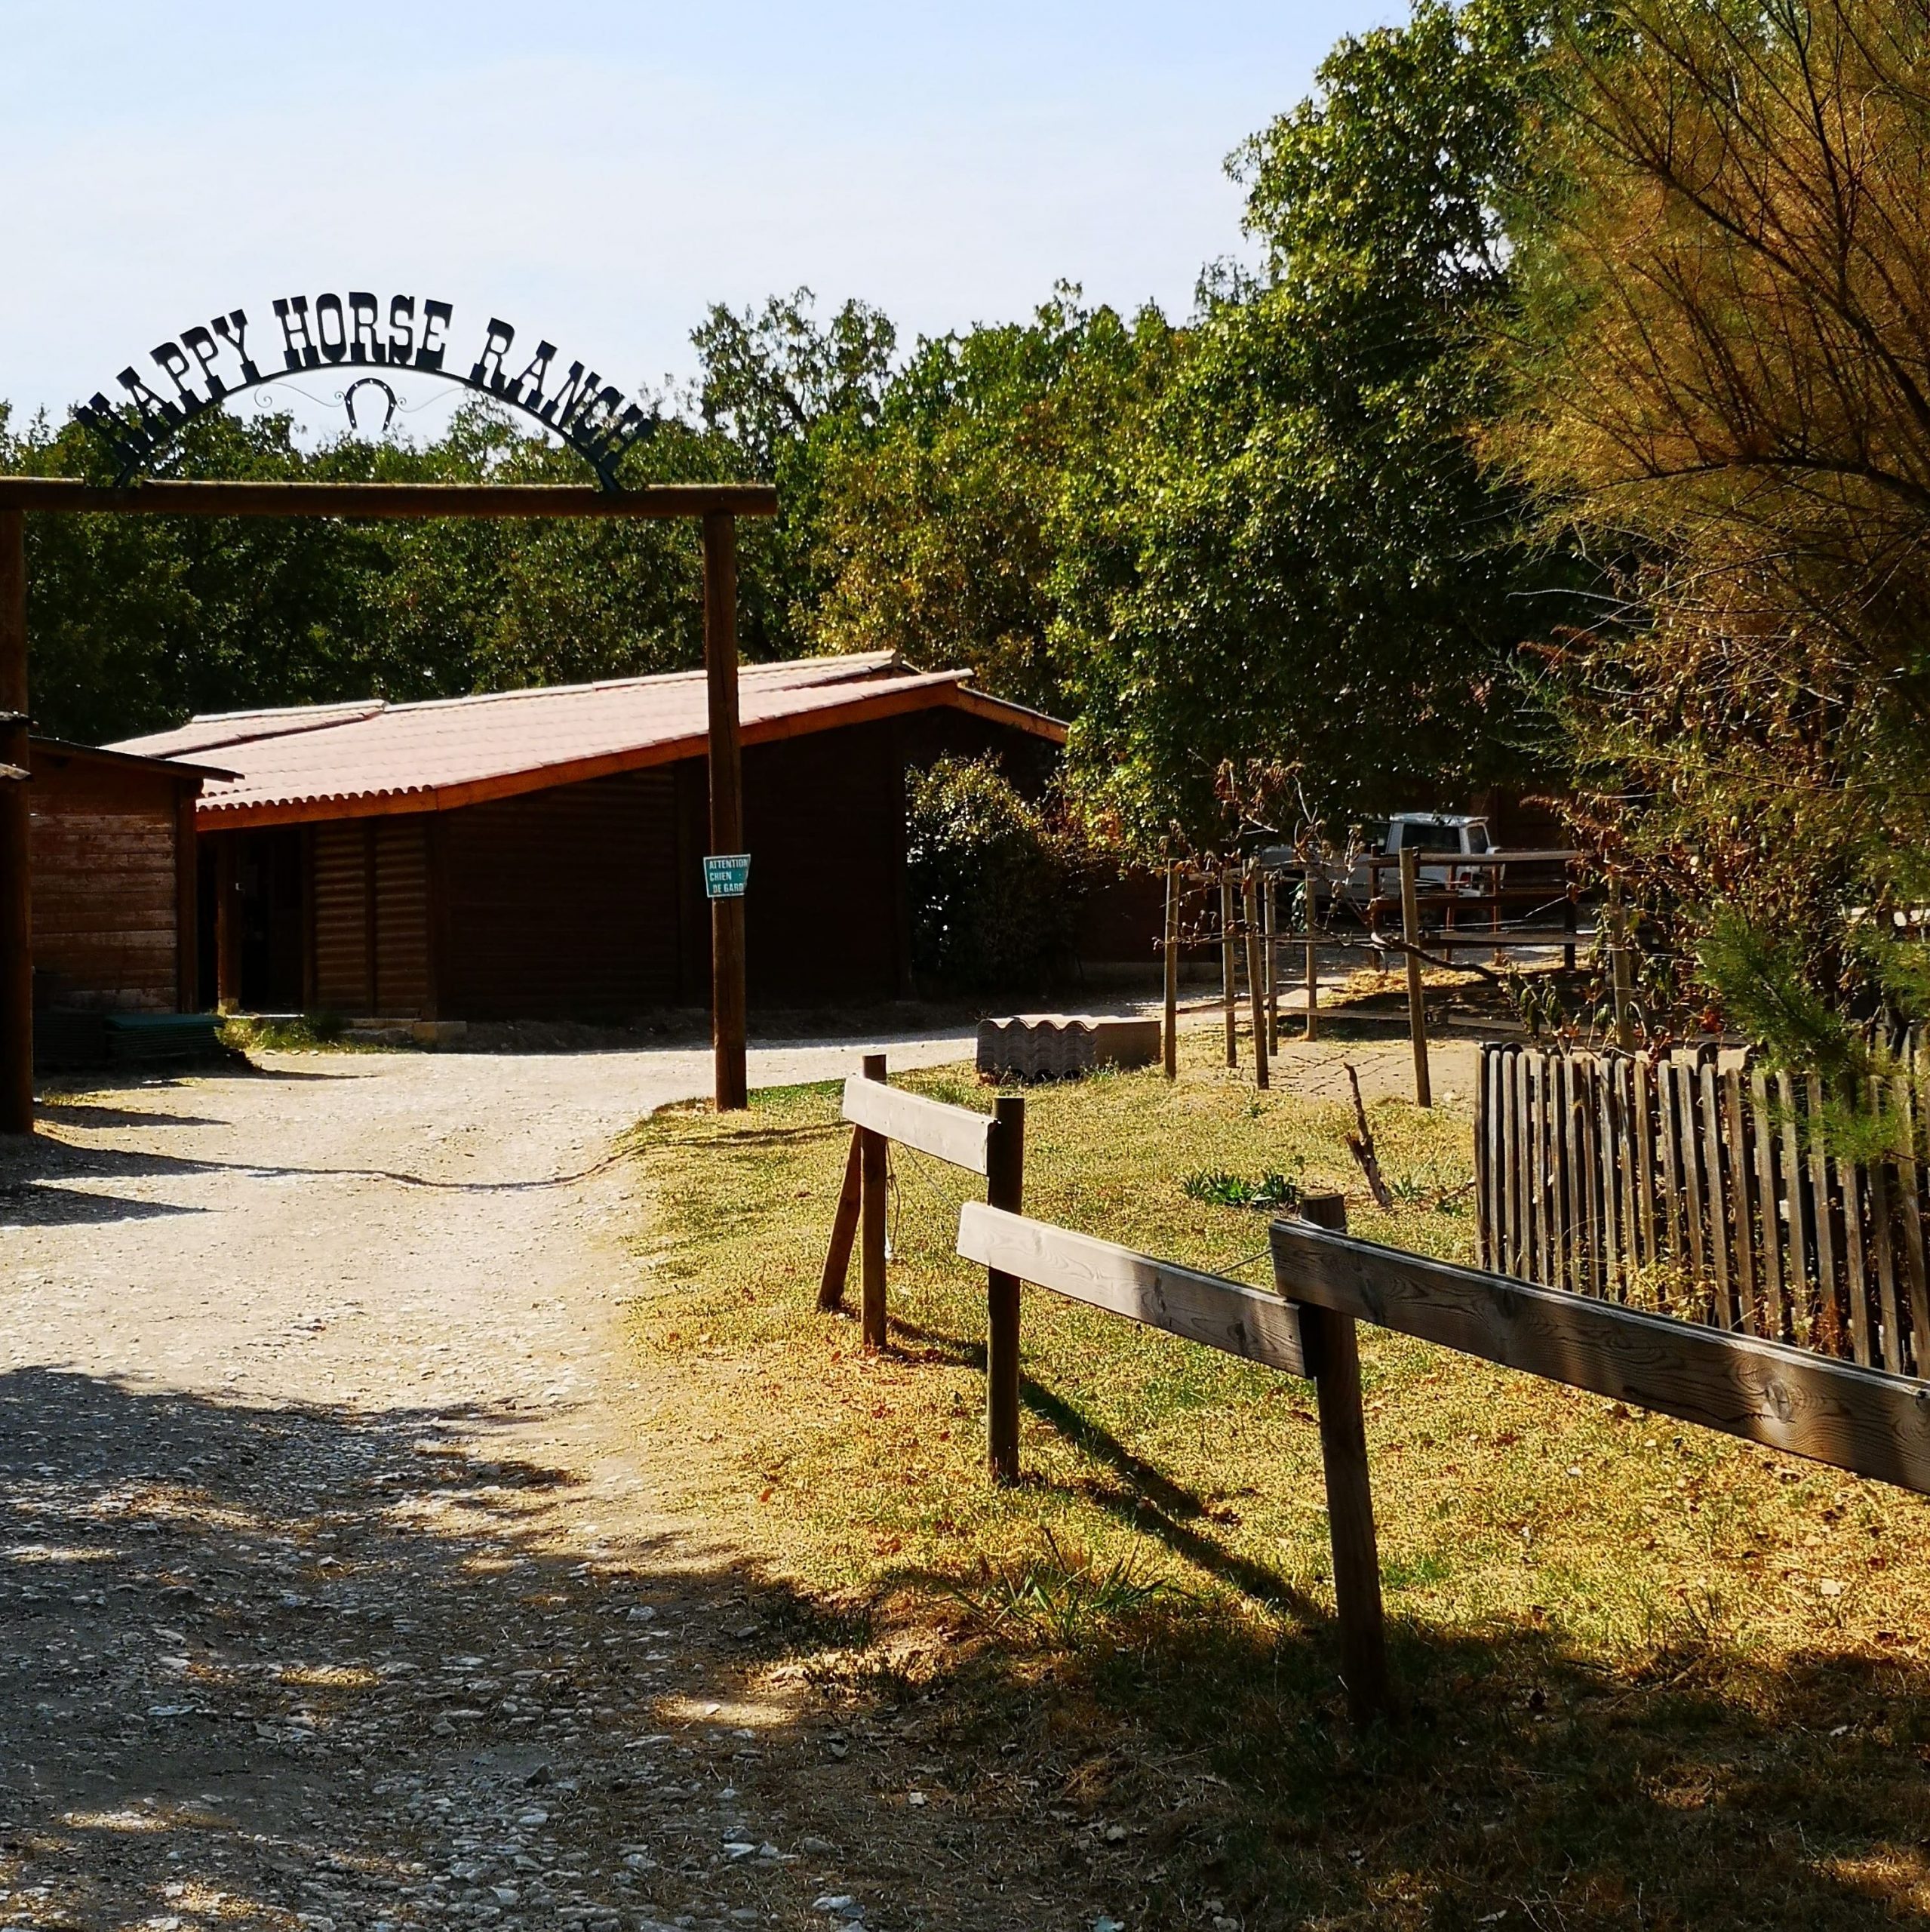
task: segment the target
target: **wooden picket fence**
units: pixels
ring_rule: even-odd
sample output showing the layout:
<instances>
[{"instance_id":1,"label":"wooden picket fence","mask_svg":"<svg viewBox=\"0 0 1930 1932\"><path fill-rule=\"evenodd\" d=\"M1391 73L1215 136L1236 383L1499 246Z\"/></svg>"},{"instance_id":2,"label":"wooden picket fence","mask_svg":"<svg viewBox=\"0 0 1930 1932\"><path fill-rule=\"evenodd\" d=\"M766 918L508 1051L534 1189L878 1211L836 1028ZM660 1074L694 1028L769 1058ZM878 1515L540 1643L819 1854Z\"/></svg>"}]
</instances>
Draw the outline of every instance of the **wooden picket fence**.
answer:
<instances>
[{"instance_id":1,"label":"wooden picket fence","mask_svg":"<svg viewBox=\"0 0 1930 1932\"><path fill-rule=\"evenodd\" d=\"M1483 1048L1477 1111L1477 1187L1481 1260L1489 1269L1529 1281L1640 1306L1914 1377L1930 1374L1930 1272L1926 1272L1926 1061L1923 1041L1911 1038L1893 1074L1831 1088L1819 1076L1769 1072L1740 1051L1684 1048L1661 1057L1494 1044ZM1812 1128L1826 1111L1863 1115L1892 1155L1864 1163L1842 1158Z\"/></svg>"}]
</instances>

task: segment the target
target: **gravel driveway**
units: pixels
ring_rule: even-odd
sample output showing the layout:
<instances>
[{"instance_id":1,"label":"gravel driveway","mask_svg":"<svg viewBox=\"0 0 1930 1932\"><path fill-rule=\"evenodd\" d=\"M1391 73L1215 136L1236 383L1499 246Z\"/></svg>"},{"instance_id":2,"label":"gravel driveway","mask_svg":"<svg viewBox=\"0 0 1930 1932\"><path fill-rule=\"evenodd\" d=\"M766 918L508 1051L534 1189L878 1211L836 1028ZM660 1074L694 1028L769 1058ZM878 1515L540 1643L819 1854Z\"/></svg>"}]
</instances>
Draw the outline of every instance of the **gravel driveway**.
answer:
<instances>
[{"instance_id":1,"label":"gravel driveway","mask_svg":"<svg viewBox=\"0 0 1930 1932\"><path fill-rule=\"evenodd\" d=\"M800 1741L794 1711L742 1690L761 1635L784 1619L783 1593L745 1575L692 1524L659 1520L625 1450L632 1391L613 1331L627 1283L621 1177L605 1166L610 1137L655 1106L707 1090L708 1052L684 1049L556 1055L270 1055L257 1069L56 1099L37 1140L0 1158L0 1927L307 1927L361 1932L456 1923L523 1927L905 1923L909 1901L854 1897L842 1879L846 1847L788 1825L783 1795ZM754 1085L855 1072L864 1044L754 1051ZM970 1043L957 1035L883 1042L898 1066L960 1058Z\"/></svg>"}]
</instances>

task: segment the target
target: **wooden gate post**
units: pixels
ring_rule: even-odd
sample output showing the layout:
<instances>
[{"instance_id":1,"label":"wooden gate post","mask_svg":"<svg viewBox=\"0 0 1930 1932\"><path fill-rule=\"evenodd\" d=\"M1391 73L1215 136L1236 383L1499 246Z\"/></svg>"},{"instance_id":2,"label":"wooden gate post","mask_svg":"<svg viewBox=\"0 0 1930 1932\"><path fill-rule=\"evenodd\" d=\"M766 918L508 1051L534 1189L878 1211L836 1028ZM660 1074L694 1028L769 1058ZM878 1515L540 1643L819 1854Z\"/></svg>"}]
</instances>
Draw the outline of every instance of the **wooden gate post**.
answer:
<instances>
[{"instance_id":1,"label":"wooden gate post","mask_svg":"<svg viewBox=\"0 0 1930 1932\"><path fill-rule=\"evenodd\" d=\"M0 778L0 1134L29 1134L33 1131L32 1035L32 968L29 783ZM29 765L26 572L24 514L17 509L0 509L0 762L24 771Z\"/></svg>"},{"instance_id":2,"label":"wooden gate post","mask_svg":"<svg viewBox=\"0 0 1930 1932\"><path fill-rule=\"evenodd\" d=\"M887 1229L887 1142L886 1136L870 1129L861 1129L861 1320L863 1345L868 1352L881 1351L887 1345L886 1233ZM887 1056L871 1054L862 1058L862 1078L884 1084L887 1079Z\"/></svg>"},{"instance_id":3,"label":"wooden gate post","mask_svg":"<svg viewBox=\"0 0 1930 1932\"><path fill-rule=\"evenodd\" d=\"M1018 1277L994 1269L988 1269L987 1417L988 1467L995 1483L1014 1484L1019 1479L1019 1432L1020 1396L1020 1282ZM997 1100L987 1144L988 1205L1015 1214L1022 1212L1025 1107L1023 1097L1002 1097Z\"/></svg>"},{"instance_id":4,"label":"wooden gate post","mask_svg":"<svg viewBox=\"0 0 1930 1932\"><path fill-rule=\"evenodd\" d=\"M711 510L702 517L705 662L708 724L709 850L714 854L737 854L744 851L736 623L736 553L735 517L726 511ZM721 1111L747 1106L745 901L740 896L711 900L712 1002L715 1105Z\"/></svg>"},{"instance_id":5,"label":"wooden gate post","mask_svg":"<svg viewBox=\"0 0 1930 1932\"><path fill-rule=\"evenodd\" d=\"M1421 931L1418 906L1418 854L1416 848L1404 844L1399 855L1401 900L1409 1014L1413 1053L1417 1104L1423 1107L1431 1107L1431 1077L1419 945Z\"/></svg>"},{"instance_id":6,"label":"wooden gate post","mask_svg":"<svg viewBox=\"0 0 1930 1932\"><path fill-rule=\"evenodd\" d=\"M1231 1068L1238 1065L1237 1032L1237 974L1234 937L1234 897L1231 878L1222 860L1219 882L1219 892L1225 1065Z\"/></svg>"},{"instance_id":7,"label":"wooden gate post","mask_svg":"<svg viewBox=\"0 0 1930 1932\"><path fill-rule=\"evenodd\" d=\"M1315 1380L1342 1664L1351 1719L1358 1726L1386 1714L1388 1697L1383 1615L1363 1410L1356 1322L1353 1317L1303 1303L1298 1307L1307 1357ZM1345 1197L1337 1192L1304 1195L1301 1214L1315 1225L1345 1232L1347 1222Z\"/></svg>"},{"instance_id":8,"label":"wooden gate post","mask_svg":"<svg viewBox=\"0 0 1930 1932\"><path fill-rule=\"evenodd\" d=\"M1262 1091L1269 1087L1269 1073L1265 973L1262 955L1258 888L1255 866L1250 860L1243 874L1242 895L1248 983L1256 1086Z\"/></svg>"},{"instance_id":9,"label":"wooden gate post","mask_svg":"<svg viewBox=\"0 0 1930 1932\"><path fill-rule=\"evenodd\" d=\"M1163 1071L1167 1081L1177 1078L1177 1046L1176 1036L1179 975L1179 865L1170 863L1167 871L1163 946L1164 1021L1163 1038Z\"/></svg>"}]
</instances>

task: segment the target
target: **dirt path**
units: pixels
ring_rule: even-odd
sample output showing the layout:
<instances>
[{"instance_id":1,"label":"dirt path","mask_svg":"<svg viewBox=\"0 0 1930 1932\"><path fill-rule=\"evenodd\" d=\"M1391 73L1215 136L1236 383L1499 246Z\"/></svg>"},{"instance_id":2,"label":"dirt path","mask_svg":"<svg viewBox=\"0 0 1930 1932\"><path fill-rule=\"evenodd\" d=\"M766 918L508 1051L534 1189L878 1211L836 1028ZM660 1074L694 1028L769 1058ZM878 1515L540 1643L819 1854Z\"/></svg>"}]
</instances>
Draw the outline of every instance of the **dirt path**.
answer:
<instances>
[{"instance_id":1,"label":"dirt path","mask_svg":"<svg viewBox=\"0 0 1930 1932\"><path fill-rule=\"evenodd\" d=\"M610 1139L653 1106L705 1091L705 1053L271 1057L259 1071L118 1090L58 1102L32 1148L0 1159L0 1927L257 1927L376 1932L432 1926L1057 1926L1069 1905L1002 1894L991 1862L951 1853L942 1897L892 1835L870 1826L859 1758L881 1749L768 1687L813 1615L698 1524L657 1512L637 1443L650 1441L617 1322L635 1277L620 1248L630 1214ZM779 1084L856 1070L861 1044L755 1053L753 1084ZM1280 1084L1338 1098L1345 1078L1328 1052L1284 1054ZM1407 1049L1400 1042L1354 1048L1369 1094L1404 1090ZM894 1066L964 1057L956 1037L888 1042Z\"/></svg>"},{"instance_id":2,"label":"dirt path","mask_svg":"<svg viewBox=\"0 0 1930 1932\"><path fill-rule=\"evenodd\" d=\"M620 1177L603 1166L611 1137L655 1105L704 1091L708 1054L672 1051L545 1057L340 1055L272 1057L260 1072L121 1090L56 1104L35 1147L0 1160L0 1927L509 1925L827 1923L813 1901L844 1897L828 1843L789 1844L782 1823L739 1794L781 1714L733 1704L734 1675L773 1608L690 1524L659 1521L625 1455L627 1380L613 1327L626 1287ZM859 1044L755 1053L754 1084L855 1071ZM888 1043L896 1066L955 1059L970 1049L958 1038Z\"/></svg>"}]
</instances>

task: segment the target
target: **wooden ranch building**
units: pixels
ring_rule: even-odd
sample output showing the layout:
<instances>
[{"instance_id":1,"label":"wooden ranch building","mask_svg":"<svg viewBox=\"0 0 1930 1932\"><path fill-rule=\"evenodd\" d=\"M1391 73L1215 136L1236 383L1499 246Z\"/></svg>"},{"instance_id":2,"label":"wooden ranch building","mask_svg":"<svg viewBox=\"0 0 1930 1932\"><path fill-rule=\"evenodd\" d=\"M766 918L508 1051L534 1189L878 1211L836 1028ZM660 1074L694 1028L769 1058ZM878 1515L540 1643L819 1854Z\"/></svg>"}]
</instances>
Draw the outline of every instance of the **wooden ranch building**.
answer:
<instances>
[{"instance_id":1,"label":"wooden ranch building","mask_svg":"<svg viewBox=\"0 0 1930 1932\"><path fill-rule=\"evenodd\" d=\"M698 672L415 703L361 703L208 717L116 748L124 754L218 762L238 775L208 782L194 810L201 853L202 996L250 1011L322 1010L386 1019L614 1018L708 999L709 924L700 863L708 842L705 680ZM1065 731L1057 721L973 690L964 673L920 673L874 654L744 666L741 683L750 999L764 1007L891 998L909 990L904 771L946 753L999 753L1015 781L1040 782L1055 764Z\"/></svg>"},{"instance_id":2,"label":"wooden ranch building","mask_svg":"<svg viewBox=\"0 0 1930 1932\"><path fill-rule=\"evenodd\" d=\"M197 1010L198 998L196 800L204 782L228 775L173 759L135 755L36 736L29 737L27 788L35 1008L165 1014Z\"/></svg>"}]
</instances>

